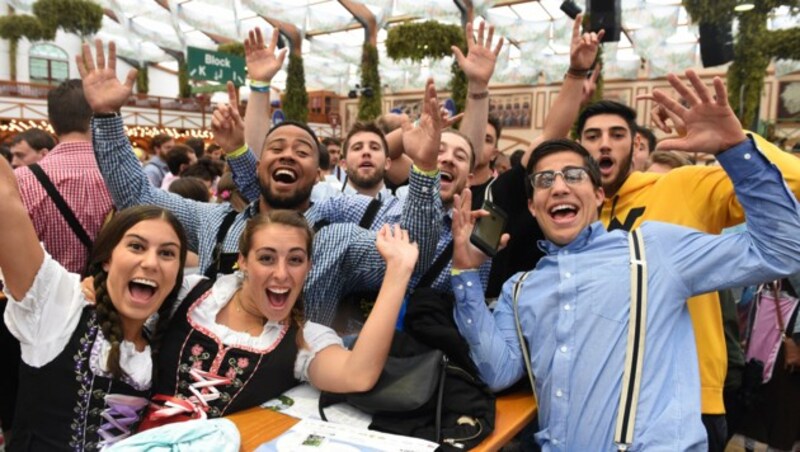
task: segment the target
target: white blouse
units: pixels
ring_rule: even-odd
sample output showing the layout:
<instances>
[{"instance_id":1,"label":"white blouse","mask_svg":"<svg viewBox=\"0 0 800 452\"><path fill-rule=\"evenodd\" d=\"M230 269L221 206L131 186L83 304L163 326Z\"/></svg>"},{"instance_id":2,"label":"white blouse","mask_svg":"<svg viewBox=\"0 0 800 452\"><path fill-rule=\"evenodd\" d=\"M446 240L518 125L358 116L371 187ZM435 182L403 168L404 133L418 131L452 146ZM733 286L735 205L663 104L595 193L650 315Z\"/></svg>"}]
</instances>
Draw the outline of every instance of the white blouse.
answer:
<instances>
[{"instance_id":1,"label":"white blouse","mask_svg":"<svg viewBox=\"0 0 800 452\"><path fill-rule=\"evenodd\" d=\"M69 272L45 252L43 263L37 273L31 287L21 300L14 299L6 286L4 291L9 300L3 317L11 333L21 342L21 359L30 367L39 368L51 362L65 349L78 325L83 309L88 303L81 290L80 276ZM129 377L132 385L140 389L150 388L152 371L151 351L148 345L142 352L136 351L134 344L123 340L120 347L120 366ZM106 364L106 358L111 346L99 331L90 360L90 367L95 374L110 377Z\"/></svg>"},{"instance_id":2,"label":"white blouse","mask_svg":"<svg viewBox=\"0 0 800 452\"><path fill-rule=\"evenodd\" d=\"M274 348L283 337L284 324L268 320L259 336L253 336L247 333L233 330L226 326L216 322L216 317L232 298L239 286L239 282L236 275L220 275L206 298L193 309L189 310L190 320L215 335L225 345L261 350ZM311 362L318 352L329 346L335 345L342 346L342 340L332 329L320 324L307 321L303 328L303 337L308 348L299 349L294 368L294 378L309 382L308 371ZM190 290L204 278L202 275L193 275L185 278L178 298L183 300Z\"/></svg>"}]
</instances>

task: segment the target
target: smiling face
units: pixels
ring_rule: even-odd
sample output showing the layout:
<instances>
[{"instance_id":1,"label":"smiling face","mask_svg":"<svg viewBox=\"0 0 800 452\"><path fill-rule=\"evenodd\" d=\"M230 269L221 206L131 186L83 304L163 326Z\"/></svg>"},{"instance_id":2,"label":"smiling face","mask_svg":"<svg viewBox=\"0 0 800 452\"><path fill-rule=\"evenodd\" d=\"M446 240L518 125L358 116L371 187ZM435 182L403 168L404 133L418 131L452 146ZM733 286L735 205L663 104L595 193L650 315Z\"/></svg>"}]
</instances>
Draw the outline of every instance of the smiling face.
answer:
<instances>
[{"instance_id":1,"label":"smiling face","mask_svg":"<svg viewBox=\"0 0 800 452\"><path fill-rule=\"evenodd\" d=\"M274 223L259 228L252 235L249 251L246 256L240 255L239 266L247 275L242 284L241 301L248 311L259 312L269 320L280 321L287 319L299 297L311 265L308 247L308 236L306 231L297 227Z\"/></svg>"},{"instance_id":2,"label":"smiling face","mask_svg":"<svg viewBox=\"0 0 800 452\"><path fill-rule=\"evenodd\" d=\"M438 156L438 168L441 174L440 191L440 195L444 206L448 206L452 204L455 194L461 193L467 185L469 179L472 154L467 139L455 133L444 131L442 134L440 148Z\"/></svg>"},{"instance_id":3,"label":"smiling face","mask_svg":"<svg viewBox=\"0 0 800 452\"><path fill-rule=\"evenodd\" d=\"M107 290L114 306L119 313L123 323L143 324L145 320L155 313L175 286L181 265L180 256L180 240L174 229L165 219L147 219L137 223L125 232L121 240L114 248L108 261L103 264L103 269L108 273L107 282Z\"/></svg>"},{"instance_id":4,"label":"smiling face","mask_svg":"<svg viewBox=\"0 0 800 452\"><path fill-rule=\"evenodd\" d=\"M387 158L386 151L383 146L380 136L375 133L365 131L354 134L347 140L348 148L345 155L346 169L348 179L356 189L372 189L383 183L385 172L389 169L391 161Z\"/></svg>"},{"instance_id":5,"label":"smiling face","mask_svg":"<svg viewBox=\"0 0 800 452\"><path fill-rule=\"evenodd\" d=\"M587 119L579 141L599 164L603 188L608 196L613 196L626 180L631 171L632 152L634 144L634 137L631 133L628 123L620 116L613 114L598 114Z\"/></svg>"},{"instance_id":6,"label":"smiling face","mask_svg":"<svg viewBox=\"0 0 800 452\"><path fill-rule=\"evenodd\" d=\"M292 125L287 125L274 130L267 137L258 169L261 192L263 200L271 208L299 210L304 210L308 207L310 194L317 179L319 165L317 144L309 133L299 127Z\"/></svg>"},{"instance_id":7,"label":"smiling face","mask_svg":"<svg viewBox=\"0 0 800 452\"><path fill-rule=\"evenodd\" d=\"M602 189L594 187L589 176L575 184L567 184L563 176L557 175L552 186L548 188L534 188L533 196L529 201L529 209L538 222L546 238L557 245L563 246L573 241L583 229L598 219L598 207L602 204L604 195ZM563 171L569 167L584 167L583 157L574 152L566 150L545 156L537 163L534 169L534 174L544 171Z\"/></svg>"}]
</instances>

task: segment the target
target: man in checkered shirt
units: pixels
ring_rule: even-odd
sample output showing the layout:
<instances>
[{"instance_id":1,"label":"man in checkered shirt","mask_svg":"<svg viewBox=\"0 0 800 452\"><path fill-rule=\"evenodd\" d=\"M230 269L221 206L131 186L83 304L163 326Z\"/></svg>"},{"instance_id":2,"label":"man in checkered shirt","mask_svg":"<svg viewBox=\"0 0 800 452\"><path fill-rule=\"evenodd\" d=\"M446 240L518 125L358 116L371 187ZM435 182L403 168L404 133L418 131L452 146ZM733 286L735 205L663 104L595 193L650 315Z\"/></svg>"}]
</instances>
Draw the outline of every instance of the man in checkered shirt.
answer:
<instances>
[{"instance_id":1,"label":"man in checkered shirt","mask_svg":"<svg viewBox=\"0 0 800 452\"><path fill-rule=\"evenodd\" d=\"M107 183L115 205L119 209L142 204L154 204L171 210L180 220L187 232L190 250L199 253L201 269L207 269L214 259L217 233L224 219L233 209L227 204L210 204L191 201L152 187L137 161L125 132L119 110L131 94L135 71L130 72L124 84L117 80L115 47L113 41L109 46L109 64L107 68L101 41L96 42L96 64L87 43L83 48L83 59L79 65L86 97L94 112L92 125L95 154L102 174ZM247 220L260 211L279 208L301 211L312 225L322 218L310 203L309 196L318 172L319 146L314 134L306 125L285 123L272 129L267 138L262 159L258 167L262 196L235 217L220 245L223 253L237 253L239 238ZM328 325L333 321L338 303L345 291L357 288L363 290L377 289L382 281L386 267L375 246L376 234L349 223L329 225L316 235L313 244L312 269L306 281L304 292L306 316L309 320ZM415 166L410 175L411 187L400 224L419 245L420 251L416 272L424 272L432 262L441 227L441 202L439 198L439 173L437 167L441 120L437 113L436 92L430 80L426 94L428 110L422 126L411 130L403 139L407 140L406 151L414 160ZM217 127L218 139L224 140L224 133Z\"/></svg>"},{"instance_id":2,"label":"man in checkered shirt","mask_svg":"<svg viewBox=\"0 0 800 452\"><path fill-rule=\"evenodd\" d=\"M95 161L89 128L92 111L85 99L80 80L69 80L48 92L48 116L59 143L38 164L48 176L93 242L106 217L113 208L111 198ZM22 200L32 219L37 235L50 255L71 272L83 273L89 250L77 237L43 187L26 165L15 169Z\"/></svg>"}]
</instances>

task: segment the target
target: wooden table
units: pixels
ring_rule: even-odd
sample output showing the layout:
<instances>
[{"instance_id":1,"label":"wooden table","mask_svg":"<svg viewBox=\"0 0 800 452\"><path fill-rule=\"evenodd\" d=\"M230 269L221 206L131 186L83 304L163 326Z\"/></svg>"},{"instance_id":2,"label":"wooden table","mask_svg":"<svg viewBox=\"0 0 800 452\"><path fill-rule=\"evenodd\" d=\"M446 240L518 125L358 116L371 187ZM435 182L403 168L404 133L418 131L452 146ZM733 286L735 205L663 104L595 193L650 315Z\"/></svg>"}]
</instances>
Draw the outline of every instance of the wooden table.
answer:
<instances>
[{"instance_id":1,"label":"wooden table","mask_svg":"<svg viewBox=\"0 0 800 452\"><path fill-rule=\"evenodd\" d=\"M497 398L495 428L494 432L473 450L482 452L497 451L527 425L535 417L536 407L529 391L505 395ZM236 424L241 435L241 451L248 452L255 450L258 446L275 438L296 424L300 420L265 408L256 407L226 417Z\"/></svg>"}]
</instances>

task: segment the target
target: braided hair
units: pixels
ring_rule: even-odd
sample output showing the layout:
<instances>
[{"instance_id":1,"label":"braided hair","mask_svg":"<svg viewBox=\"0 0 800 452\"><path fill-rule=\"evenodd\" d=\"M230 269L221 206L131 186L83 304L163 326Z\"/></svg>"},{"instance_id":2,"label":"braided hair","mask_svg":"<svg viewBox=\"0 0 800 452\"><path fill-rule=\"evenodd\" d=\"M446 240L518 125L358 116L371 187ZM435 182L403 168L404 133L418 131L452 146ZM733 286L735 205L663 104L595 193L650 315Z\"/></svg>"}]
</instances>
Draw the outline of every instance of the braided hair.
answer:
<instances>
[{"instance_id":1,"label":"braided hair","mask_svg":"<svg viewBox=\"0 0 800 452\"><path fill-rule=\"evenodd\" d=\"M239 251L242 256L246 258L252 246L252 241L255 233L267 226L274 224L286 226L298 229L304 232L306 237L306 252L310 259L312 249L312 245L314 233L310 228L306 220L302 214L293 210L279 210L272 210L266 213L261 213L249 219L239 240ZM304 303L301 294L293 306L289 316L289 321L297 328L296 341L298 348L306 348L307 346L303 337L303 327L305 323Z\"/></svg>"},{"instance_id":2,"label":"braided hair","mask_svg":"<svg viewBox=\"0 0 800 452\"><path fill-rule=\"evenodd\" d=\"M126 232L140 222L147 220L160 219L165 221L172 227L179 239L180 244L179 269L173 289L159 307L157 324L154 332L147 337L154 355L158 354L160 341L169 319L170 309L180 291L187 250L187 240L183 227L172 213L159 207L151 206L135 206L119 212L102 228L95 241L89 260L87 274L94 277L97 322L105 339L112 345L107 358L106 367L115 378L120 378L125 374L120 365L120 346L123 339L122 319L109 294L107 285L108 271L103 267L110 261L113 251L120 243ZM153 363L157 362L154 356Z\"/></svg>"}]
</instances>

